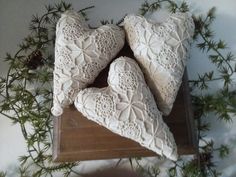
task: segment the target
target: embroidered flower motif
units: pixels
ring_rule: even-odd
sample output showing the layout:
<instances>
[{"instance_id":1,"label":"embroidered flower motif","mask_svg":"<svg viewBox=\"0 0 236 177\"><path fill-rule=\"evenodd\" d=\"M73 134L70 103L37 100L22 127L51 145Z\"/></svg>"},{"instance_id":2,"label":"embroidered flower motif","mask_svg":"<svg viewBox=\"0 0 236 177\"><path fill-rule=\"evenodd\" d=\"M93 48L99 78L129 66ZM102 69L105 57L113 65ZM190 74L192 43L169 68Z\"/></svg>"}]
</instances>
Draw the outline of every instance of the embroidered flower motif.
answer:
<instances>
[{"instance_id":1,"label":"embroidered flower motif","mask_svg":"<svg viewBox=\"0 0 236 177\"><path fill-rule=\"evenodd\" d=\"M82 68L83 73L84 77L84 79L89 80L90 80L96 77L97 76L97 72L101 70L102 67L101 67L99 63L95 62L91 62L93 63L86 63Z\"/></svg>"},{"instance_id":2,"label":"embroidered flower motif","mask_svg":"<svg viewBox=\"0 0 236 177\"><path fill-rule=\"evenodd\" d=\"M157 28L154 28L154 32L156 33L157 37L161 38L159 39L165 38L166 38L166 37L168 34L166 31L165 27L162 25Z\"/></svg>"},{"instance_id":3,"label":"embroidered flower motif","mask_svg":"<svg viewBox=\"0 0 236 177\"><path fill-rule=\"evenodd\" d=\"M131 71L124 71L126 72L122 72L118 74L119 78L119 86L123 91L127 91L129 90L133 91L137 89L138 83L137 76Z\"/></svg>"},{"instance_id":4,"label":"embroidered flower motif","mask_svg":"<svg viewBox=\"0 0 236 177\"><path fill-rule=\"evenodd\" d=\"M108 119L113 116L114 112L115 112L115 108L114 99L113 97L107 94L102 94L96 97L96 102L95 111L98 116L104 118L104 119Z\"/></svg>"},{"instance_id":5,"label":"embroidered flower motif","mask_svg":"<svg viewBox=\"0 0 236 177\"><path fill-rule=\"evenodd\" d=\"M98 54L94 49L95 48L95 44L93 43L91 38L87 38L83 40L79 40L75 41L75 46L76 46L73 51L73 54L75 58L75 63L78 67L79 66L84 63L93 62L91 61L95 58L97 58Z\"/></svg>"},{"instance_id":6,"label":"embroidered flower motif","mask_svg":"<svg viewBox=\"0 0 236 177\"><path fill-rule=\"evenodd\" d=\"M182 60L179 60L177 54L172 49L172 47L166 44L164 44L161 49L159 53L157 54L156 58L156 62L161 66L172 73L176 74L180 74L182 73L184 68L183 67Z\"/></svg>"},{"instance_id":7,"label":"embroidered flower motif","mask_svg":"<svg viewBox=\"0 0 236 177\"><path fill-rule=\"evenodd\" d=\"M143 114L144 102L140 99L142 96L143 95L138 96L137 94L130 93L132 94L128 94L124 95L122 101L117 104L121 111L119 116L123 118L129 118L129 120L133 120L138 119L142 121L143 121Z\"/></svg>"},{"instance_id":8,"label":"embroidered flower motif","mask_svg":"<svg viewBox=\"0 0 236 177\"><path fill-rule=\"evenodd\" d=\"M138 139L139 139L141 134L141 130L140 126L133 122L123 122L120 127L122 135L126 136L127 137Z\"/></svg>"},{"instance_id":9,"label":"embroidered flower motif","mask_svg":"<svg viewBox=\"0 0 236 177\"><path fill-rule=\"evenodd\" d=\"M113 31L105 31L103 32L99 32L95 37L95 42L97 45L98 50L102 52L103 54L110 55L113 50L117 47L117 40L116 42L115 37Z\"/></svg>"},{"instance_id":10,"label":"embroidered flower motif","mask_svg":"<svg viewBox=\"0 0 236 177\"><path fill-rule=\"evenodd\" d=\"M70 24L69 23L65 25L62 29L62 33L63 33L65 39L68 40L73 40L77 39L82 35L83 35L85 31L84 29L79 22L75 21L74 23Z\"/></svg>"},{"instance_id":11,"label":"embroidered flower motif","mask_svg":"<svg viewBox=\"0 0 236 177\"><path fill-rule=\"evenodd\" d=\"M61 68L65 68L66 67L67 69L73 67L74 65L73 61L71 57L71 50L69 48L63 47L59 47L59 44L56 48L55 46L55 58L57 58L56 63L57 61L60 67L61 65Z\"/></svg>"},{"instance_id":12,"label":"embroidered flower motif","mask_svg":"<svg viewBox=\"0 0 236 177\"><path fill-rule=\"evenodd\" d=\"M79 78L77 77L72 76L72 73L67 70L60 69L56 69L54 72L54 96L57 97L58 97L59 102L63 105L65 105L72 104L77 92L81 87L79 83L80 83ZM63 90L63 92L60 91Z\"/></svg>"},{"instance_id":13,"label":"embroidered flower motif","mask_svg":"<svg viewBox=\"0 0 236 177\"><path fill-rule=\"evenodd\" d=\"M146 107L145 111L148 117L149 117L154 120L156 119L160 119L158 118L162 116L161 115L157 108L156 104L154 100L155 99L149 99L147 98L149 97L145 98L145 105L146 105L145 109Z\"/></svg>"},{"instance_id":14,"label":"embroidered flower motif","mask_svg":"<svg viewBox=\"0 0 236 177\"><path fill-rule=\"evenodd\" d=\"M167 21L167 23L164 23L163 26L165 27L166 35L165 37L167 38L168 37L172 34L170 33L176 31L176 25L171 18L168 18Z\"/></svg>"},{"instance_id":15,"label":"embroidered flower motif","mask_svg":"<svg viewBox=\"0 0 236 177\"><path fill-rule=\"evenodd\" d=\"M159 53L162 46L164 42L163 40L155 40L157 39L157 35L156 33L146 32L145 32L142 37L139 38L139 44L136 50L140 51L140 55L143 56L148 56L148 58L155 58L155 56Z\"/></svg>"}]
</instances>

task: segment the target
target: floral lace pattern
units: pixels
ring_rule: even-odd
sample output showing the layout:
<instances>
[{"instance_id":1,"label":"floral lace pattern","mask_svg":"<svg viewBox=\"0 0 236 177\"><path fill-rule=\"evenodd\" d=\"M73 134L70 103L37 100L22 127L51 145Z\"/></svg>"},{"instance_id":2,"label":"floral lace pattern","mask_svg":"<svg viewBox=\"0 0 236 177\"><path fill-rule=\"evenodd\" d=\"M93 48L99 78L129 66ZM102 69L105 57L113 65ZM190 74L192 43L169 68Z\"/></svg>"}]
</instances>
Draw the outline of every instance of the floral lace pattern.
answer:
<instances>
[{"instance_id":1,"label":"floral lace pattern","mask_svg":"<svg viewBox=\"0 0 236 177\"><path fill-rule=\"evenodd\" d=\"M147 97L143 100L145 100L145 112L147 115L148 116L154 120L158 117L162 116L161 115L159 111L158 110L157 108L156 110L156 104L154 100L152 99L148 99L148 97Z\"/></svg>"},{"instance_id":2,"label":"floral lace pattern","mask_svg":"<svg viewBox=\"0 0 236 177\"><path fill-rule=\"evenodd\" d=\"M132 90L136 90L137 88L138 83L137 78L135 74L135 73L129 71L126 71L119 73L119 86L123 91Z\"/></svg>"},{"instance_id":3,"label":"floral lace pattern","mask_svg":"<svg viewBox=\"0 0 236 177\"><path fill-rule=\"evenodd\" d=\"M133 138L134 139L138 139L140 137L141 133L141 128L137 123L131 122L123 122L118 126L120 126L119 128L121 129L122 135L126 136L127 137Z\"/></svg>"},{"instance_id":4,"label":"floral lace pattern","mask_svg":"<svg viewBox=\"0 0 236 177\"><path fill-rule=\"evenodd\" d=\"M107 28L107 26L105 26L97 30L97 35L95 37L95 42L97 45L98 50L100 50L104 55L108 55L108 56L112 54L117 47L117 45L118 45L116 40L115 35L114 33L106 30ZM105 44L107 45L104 45Z\"/></svg>"},{"instance_id":5,"label":"floral lace pattern","mask_svg":"<svg viewBox=\"0 0 236 177\"><path fill-rule=\"evenodd\" d=\"M154 24L146 20L144 17L132 15L128 15L124 20L124 26L127 36L129 44L134 53L135 56L143 69L144 70L148 85L149 85L157 101L158 106L164 115L168 115L171 110L181 84L184 71L188 54L187 54L194 31L194 25L193 20L189 14L185 13L174 13L169 16L166 21L160 24Z\"/></svg>"},{"instance_id":6,"label":"floral lace pattern","mask_svg":"<svg viewBox=\"0 0 236 177\"><path fill-rule=\"evenodd\" d=\"M177 160L177 148L172 134L165 123L163 122L162 115L158 109L152 94L145 82L145 80L141 70L135 60L125 57L120 57L111 63L108 78L108 87L99 89L100 88L88 88L79 92L74 104L81 113L89 119L103 126L120 135L131 139L139 143L143 146L161 155L163 155L173 160Z\"/></svg>"},{"instance_id":7,"label":"floral lace pattern","mask_svg":"<svg viewBox=\"0 0 236 177\"><path fill-rule=\"evenodd\" d=\"M116 25L104 25L94 30L90 29L81 15L74 11L67 11L62 15L57 24L56 35L55 50L54 85L54 91L52 113L55 116L60 116L63 112L63 108L73 103L75 96L78 92L89 84L91 84L100 72L117 54L120 51L124 44L124 31Z\"/></svg>"},{"instance_id":8,"label":"floral lace pattern","mask_svg":"<svg viewBox=\"0 0 236 177\"><path fill-rule=\"evenodd\" d=\"M69 51L69 49L65 47L65 48L58 46L55 49L55 58L57 58L57 67L61 68L65 68L63 67L68 68L69 66L69 68L74 65L74 64L71 58L71 53L72 53L70 49Z\"/></svg>"},{"instance_id":9,"label":"floral lace pattern","mask_svg":"<svg viewBox=\"0 0 236 177\"><path fill-rule=\"evenodd\" d=\"M96 71L101 70L102 67L101 67L99 63L95 62L90 62L92 63L87 63L82 67L82 71L84 74L84 78L89 81L89 80L94 79L97 75L96 76Z\"/></svg>"},{"instance_id":10,"label":"floral lace pattern","mask_svg":"<svg viewBox=\"0 0 236 177\"><path fill-rule=\"evenodd\" d=\"M62 32L64 36L65 40L73 40L78 39L82 34L83 36L84 31L81 25L79 24L77 23L79 22L75 22L71 24L67 24L62 28Z\"/></svg>"},{"instance_id":11,"label":"floral lace pattern","mask_svg":"<svg viewBox=\"0 0 236 177\"><path fill-rule=\"evenodd\" d=\"M96 102L95 111L97 116L108 119L112 117L115 111L114 102L114 101L113 97L107 94L103 94L96 97Z\"/></svg>"}]
</instances>

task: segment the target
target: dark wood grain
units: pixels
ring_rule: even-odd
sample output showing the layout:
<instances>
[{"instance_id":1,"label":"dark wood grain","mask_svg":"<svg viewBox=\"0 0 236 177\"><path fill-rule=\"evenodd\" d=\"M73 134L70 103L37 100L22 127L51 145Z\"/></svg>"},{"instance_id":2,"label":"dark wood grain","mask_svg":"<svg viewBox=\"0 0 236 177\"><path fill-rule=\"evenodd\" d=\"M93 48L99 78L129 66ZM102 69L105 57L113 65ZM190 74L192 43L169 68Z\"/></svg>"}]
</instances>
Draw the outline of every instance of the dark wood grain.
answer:
<instances>
[{"instance_id":1,"label":"dark wood grain","mask_svg":"<svg viewBox=\"0 0 236 177\"><path fill-rule=\"evenodd\" d=\"M158 156L155 153L141 146L137 143L129 139L125 138L113 133L107 129L91 121L86 118L72 106L70 108L66 108L62 116L54 119L54 125L53 156L54 162L62 162L86 160L105 159L116 158L131 157ZM195 128L193 122L193 116L189 91L187 80L187 75L185 72L182 85L179 91L171 113L169 116L164 118L164 120L168 125L175 138L178 148L178 154L191 154L196 153L196 142ZM108 86L106 80L109 67L108 67L102 71L91 86L100 87ZM128 56L133 58L132 53L127 44L117 56Z\"/></svg>"}]
</instances>

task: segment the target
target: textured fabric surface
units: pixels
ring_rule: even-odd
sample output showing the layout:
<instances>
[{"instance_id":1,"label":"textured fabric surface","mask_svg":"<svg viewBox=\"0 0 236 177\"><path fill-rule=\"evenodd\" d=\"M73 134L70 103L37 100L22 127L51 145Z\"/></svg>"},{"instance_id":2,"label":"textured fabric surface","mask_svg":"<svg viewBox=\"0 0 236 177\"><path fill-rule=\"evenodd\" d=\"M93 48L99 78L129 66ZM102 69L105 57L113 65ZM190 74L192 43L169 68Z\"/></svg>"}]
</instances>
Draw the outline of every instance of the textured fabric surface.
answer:
<instances>
[{"instance_id":1,"label":"textured fabric surface","mask_svg":"<svg viewBox=\"0 0 236 177\"><path fill-rule=\"evenodd\" d=\"M117 26L113 25L104 25L94 30L89 28L82 16L76 12L72 11L69 11L64 13L58 22L56 32L55 55L54 82L54 89L53 106L52 111L53 115L58 116L63 113L63 107L67 106L73 103L75 97L79 91L81 89L85 88L88 84L92 83L101 70L105 68L112 58L116 56L124 44L125 35L123 30Z\"/></svg>"},{"instance_id":2,"label":"textured fabric surface","mask_svg":"<svg viewBox=\"0 0 236 177\"><path fill-rule=\"evenodd\" d=\"M108 87L99 89L100 88L88 88L80 91L75 101L76 108L85 116L89 119L94 121L103 126L120 135L131 139L139 143L143 146L161 155L163 155L172 160L177 160L177 148L172 134L167 126L163 121L162 116L156 105L154 98L150 90L146 84L143 74L137 63L134 60L127 57L121 57L112 62L110 67L108 79Z\"/></svg>"},{"instance_id":3,"label":"textured fabric surface","mask_svg":"<svg viewBox=\"0 0 236 177\"><path fill-rule=\"evenodd\" d=\"M184 13L176 13L171 15L162 23L153 23L147 20L143 17L135 15L128 15L124 20L124 26L129 44L134 53L135 56L142 68L146 78L149 86L156 99L159 108L163 113L164 115L168 115L170 113L177 94L182 81L182 78L184 71L188 54L188 51L190 44L194 31L194 24L190 14Z\"/></svg>"}]
</instances>

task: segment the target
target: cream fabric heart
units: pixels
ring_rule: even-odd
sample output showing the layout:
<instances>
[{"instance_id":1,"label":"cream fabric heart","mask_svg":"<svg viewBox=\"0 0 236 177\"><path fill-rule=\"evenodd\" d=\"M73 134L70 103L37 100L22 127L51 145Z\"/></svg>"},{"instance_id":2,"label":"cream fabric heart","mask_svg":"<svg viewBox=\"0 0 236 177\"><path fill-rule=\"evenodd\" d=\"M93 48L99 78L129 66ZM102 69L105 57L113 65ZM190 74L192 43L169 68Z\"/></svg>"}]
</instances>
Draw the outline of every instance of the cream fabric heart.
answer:
<instances>
[{"instance_id":1,"label":"cream fabric heart","mask_svg":"<svg viewBox=\"0 0 236 177\"><path fill-rule=\"evenodd\" d=\"M154 98L145 82L143 74L137 63L134 60L127 57L120 57L113 62L110 66L108 81L108 87L99 89L100 88L88 88L80 91L74 103L77 109L85 116L89 119L94 121L103 126L120 135L131 139L139 143L143 146L161 155L164 155L172 160L177 160L177 148L172 134L166 124L163 122L162 115L159 111L154 100Z\"/></svg>"},{"instance_id":2,"label":"cream fabric heart","mask_svg":"<svg viewBox=\"0 0 236 177\"><path fill-rule=\"evenodd\" d=\"M142 68L146 78L149 86L156 99L159 108L163 113L164 115L168 115L171 111L174 102L181 84L184 71L188 54L188 51L190 44L194 31L194 24L192 19L190 15L186 13L176 13L169 16L166 21L160 24L148 21L143 17L135 15L128 15L124 20L124 26L127 36L129 44L135 56Z\"/></svg>"},{"instance_id":3,"label":"cream fabric heart","mask_svg":"<svg viewBox=\"0 0 236 177\"><path fill-rule=\"evenodd\" d=\"M82 16L76 12L72 11L67 11L62 15L57 24L56 34L55 51L54 87L54 92L52 114L56 116L62 115L63 107L67 106L73 103L75 97L79 91L87 86L87 85L92 83L101 70L105 68L108 63L114 58L124 45L125 35L123 30L117 26L113 25L104 25L94 30L89 28Z\"/></svg>"}]
</instances>

